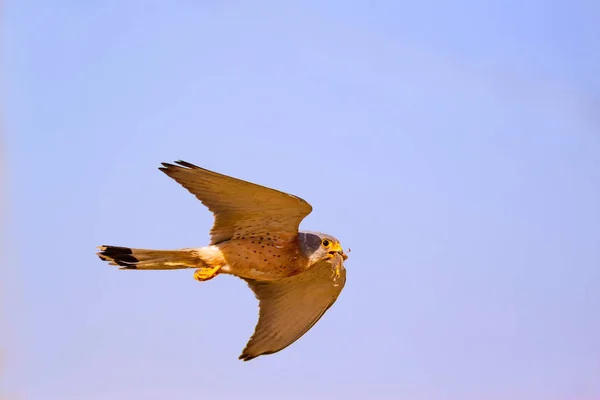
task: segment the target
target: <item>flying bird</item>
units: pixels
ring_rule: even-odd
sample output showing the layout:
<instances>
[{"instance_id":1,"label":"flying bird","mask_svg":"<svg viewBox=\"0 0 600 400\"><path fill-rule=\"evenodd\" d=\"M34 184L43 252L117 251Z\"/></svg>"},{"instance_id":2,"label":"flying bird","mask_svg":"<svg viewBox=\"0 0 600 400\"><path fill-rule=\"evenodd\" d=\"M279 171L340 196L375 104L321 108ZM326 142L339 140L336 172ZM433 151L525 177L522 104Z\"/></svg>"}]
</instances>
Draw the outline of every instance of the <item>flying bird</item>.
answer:
<instances>
[{"instance_id":1,"label":"flying bird","mask_svg":"<svg viewBox=\"0 0 600 400\"><path fill-rule=\"evenodd\" d=\"M245 280L259 302L259 316L255 330L239 358L244 361L283 350L304 335L336 301L346 282L344 262L347 258L338 239L330 235L318 232L299 231L300 222L312 211L312 206L304 200L293 195L204 169L184 161L176 161L175 164L163 163L159 169L189 191L211 211L214 217L210 243L205 247L170 250L154 250L104 245L99 247L97 255L103 260L122 269L145 270L166 270L194 268L194 278L199 281L207 281L220 274L233 275Z\"/></svg>"}]
</instances>

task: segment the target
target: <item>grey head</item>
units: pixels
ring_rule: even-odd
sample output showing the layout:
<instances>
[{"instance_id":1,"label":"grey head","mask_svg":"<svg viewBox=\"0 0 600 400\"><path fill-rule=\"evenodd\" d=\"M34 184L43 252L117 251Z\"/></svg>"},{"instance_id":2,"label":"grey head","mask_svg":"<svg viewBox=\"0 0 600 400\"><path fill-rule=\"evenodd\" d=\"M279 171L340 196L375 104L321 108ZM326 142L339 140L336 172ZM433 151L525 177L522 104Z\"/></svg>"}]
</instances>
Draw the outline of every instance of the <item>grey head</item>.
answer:
<instances>
[{"instance_id":1,"label":"grey head","mask_svg":"<svg viewBox=\"0 0 600 400\"><path fill-rule=\"evenodd\" d=\"M319 232L313 232L301 231L299 234L299 240L301 248L305 255L309 258L309 262L311 265L318 262L335 258L338 253L345 261L348 257L343 251L343 249L338 239L330 235Z\"/></svg>"}]
</instances>

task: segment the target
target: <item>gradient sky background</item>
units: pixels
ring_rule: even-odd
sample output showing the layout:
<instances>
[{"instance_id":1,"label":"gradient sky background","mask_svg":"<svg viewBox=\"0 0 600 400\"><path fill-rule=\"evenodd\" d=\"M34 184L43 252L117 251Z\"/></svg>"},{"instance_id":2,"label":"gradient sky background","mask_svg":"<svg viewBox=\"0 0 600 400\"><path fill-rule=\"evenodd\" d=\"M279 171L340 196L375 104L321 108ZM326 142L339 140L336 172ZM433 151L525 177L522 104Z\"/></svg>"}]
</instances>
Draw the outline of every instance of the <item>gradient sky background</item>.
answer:
<instances>
[{"instance_id":1,"label":"gradient sky background","mask_svg":"<svg viewBox=\"0 0 600 400\"><path fill-rule=\"evenodd\" d=\"M3 390L12 399L316 399L505 400L600 400L600 24L600 2L556 1L296 2L101 1L17 1L4 3L3 99L9 174L10 229L4 232L5 350L9 351ZM243 281L227 276L202 284L193 280L191 271L159 272L117 271L96 259L96 244L167 248L205 245L213 218L188 192L156 170L160 162L179 159L296 194L310 201L315 209L301 227L333 233L351 250L347 285L338 302L309 333L284 352L245 363L236 360L256 324L257 303Z\"/></svg>"}]
</instances>

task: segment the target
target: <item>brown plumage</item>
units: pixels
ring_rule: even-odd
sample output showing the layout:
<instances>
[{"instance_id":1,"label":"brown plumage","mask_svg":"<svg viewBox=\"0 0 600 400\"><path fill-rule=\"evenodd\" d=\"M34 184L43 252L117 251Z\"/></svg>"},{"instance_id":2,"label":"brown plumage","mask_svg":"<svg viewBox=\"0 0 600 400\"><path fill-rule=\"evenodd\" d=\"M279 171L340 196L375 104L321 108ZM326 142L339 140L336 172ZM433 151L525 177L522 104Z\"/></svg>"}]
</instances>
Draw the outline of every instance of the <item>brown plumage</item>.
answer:
<instances>
[{"instance_id":1,"label":"brown plumage","mask_svg":"<svg viewBox=\"0 0 600 400\"><path fill-rule=\"evenodd\" d=\"M346 277L343 263L346 257L337 238L322 233L298 231L299 224L312 210L311 206L299 197L207 170L179 160L176 165L164 163L160 169L197 197L214 215L215 221L211 231L211 240L208 246L190 249L168 250L151 250L112 246L101 246L98 255L101 259L124 269L159 270L195 268L194 277L200 281L206 281L221 273L234 275L246 280L259 301L259 320L254 333L240 357L246 361L261 355L275 353L290 345L310 329L336 300L344 286Z\"/></svg>"}]
</instances>

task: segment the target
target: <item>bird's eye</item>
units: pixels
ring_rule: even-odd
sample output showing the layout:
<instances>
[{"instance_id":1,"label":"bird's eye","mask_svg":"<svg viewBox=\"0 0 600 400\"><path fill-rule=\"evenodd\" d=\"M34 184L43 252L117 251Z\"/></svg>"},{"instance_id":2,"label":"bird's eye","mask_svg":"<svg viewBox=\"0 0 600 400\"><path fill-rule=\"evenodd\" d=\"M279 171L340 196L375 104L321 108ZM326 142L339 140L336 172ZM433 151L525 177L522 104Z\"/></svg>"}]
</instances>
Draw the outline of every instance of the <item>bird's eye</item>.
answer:
<instances>
[{"instance_id":1,"label":"bird's eye","mask_svg":"<svg viewBox=\"0 0 600 400\"><path fill-rule=\"evenodd\" d=\"M322 245L325 247L329 247L331 243L329 240L325 239L322 241Z\"/></svg>"}]
</instances>

